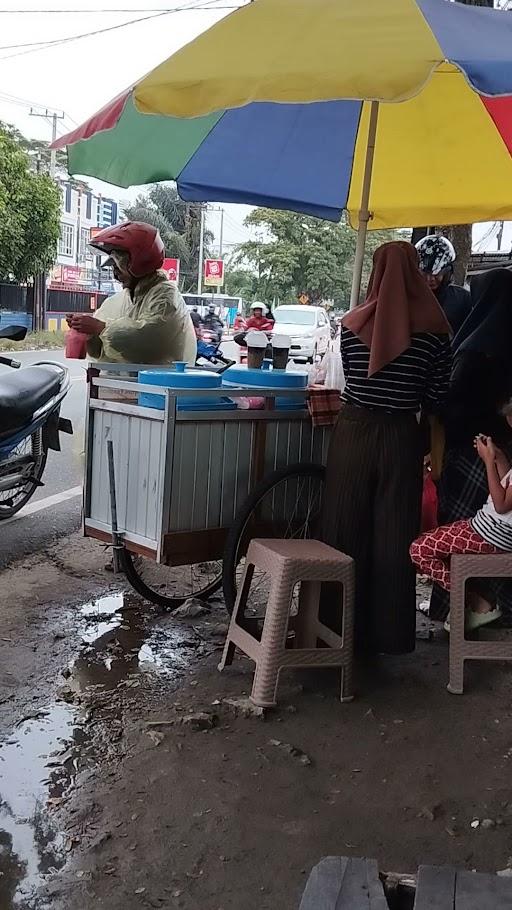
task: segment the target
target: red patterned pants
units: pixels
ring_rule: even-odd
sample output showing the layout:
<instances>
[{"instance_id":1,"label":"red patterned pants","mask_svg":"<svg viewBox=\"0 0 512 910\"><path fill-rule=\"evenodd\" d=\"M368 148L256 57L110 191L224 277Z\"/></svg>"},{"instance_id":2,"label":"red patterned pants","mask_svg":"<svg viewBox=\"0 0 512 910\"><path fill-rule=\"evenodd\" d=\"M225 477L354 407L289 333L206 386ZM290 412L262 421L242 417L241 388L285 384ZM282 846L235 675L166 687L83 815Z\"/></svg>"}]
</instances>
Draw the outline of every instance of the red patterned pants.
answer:
<instances>
[{"instance_id":1,"label":"red patterned pants","mask_svg":"<svg viewBox=\"0 0 512 910\"><path fill-rule=\"evenodd\" d=\"M498 552L497 548L483 539L472 527L468 520L460 520L451 524L439 527L422 535L411 544L410 553L412 561L420 573L428 576L446 590L450 591L450 555L455 554L473 553L478 554L489 554Z\"/></svg>"}]
</instances>

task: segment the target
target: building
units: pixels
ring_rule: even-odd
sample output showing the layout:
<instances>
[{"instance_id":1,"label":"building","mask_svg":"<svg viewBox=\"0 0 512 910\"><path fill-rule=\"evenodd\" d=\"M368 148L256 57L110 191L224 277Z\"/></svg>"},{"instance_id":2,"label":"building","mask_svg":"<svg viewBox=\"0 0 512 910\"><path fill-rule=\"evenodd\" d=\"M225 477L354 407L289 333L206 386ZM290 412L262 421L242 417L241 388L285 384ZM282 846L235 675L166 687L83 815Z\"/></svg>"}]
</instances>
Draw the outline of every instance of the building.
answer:
<instances>
[{"instance_id":1,"label":"building","mask_svg":"<svg viewBox=\"0 0 512 910\"><path fill-rule=\"evenodd\" d=\"M97 258L88 246L91 236L91 229L108 227L118 222L120 218L119 205L115 200L95 194L87 184L77 181L58 179L61 192L61 228L56 265L52 273L51 282L53 286L96 288L99 284L104 288L109 278L101 274Z\"/></svg>"}]
</instances>

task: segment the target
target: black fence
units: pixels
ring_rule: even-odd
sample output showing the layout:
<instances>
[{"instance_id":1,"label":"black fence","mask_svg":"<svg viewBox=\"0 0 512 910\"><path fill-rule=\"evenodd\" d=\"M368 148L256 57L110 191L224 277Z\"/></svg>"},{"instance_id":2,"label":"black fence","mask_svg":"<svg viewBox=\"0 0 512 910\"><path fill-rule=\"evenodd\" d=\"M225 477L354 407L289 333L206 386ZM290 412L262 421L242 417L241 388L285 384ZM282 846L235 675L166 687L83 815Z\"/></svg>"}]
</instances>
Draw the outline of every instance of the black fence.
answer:
<instances>
[{"instance_id":1,"label":"black fence","mask_svg":"<svg viewBox=\"0 0 512 910\"><path fill-rule=\"evenodd\" d=\"M34 288L30 285L26 286L0 282L0 326L5 326L10 324L23 325L30 331L34 324ZM103 292L52 288L46 291L46 312L50 318L53 314L57 314L61 317L70 312L91 312L98 308L109 294ZM46 318L45 325L49 322Z\"/></svg>"},{"instance_id":2,"label":"black fence","mask_svg":"<svg viewBox=\"0 0 512 910\"><path fill-rule=\"evenodd\" d=\"M46 309L48 313L85 312L89 312L99 307L109 294L97 291L86 291L62 290L53 288L48 290Z\"/></svg>"}]
</instances>

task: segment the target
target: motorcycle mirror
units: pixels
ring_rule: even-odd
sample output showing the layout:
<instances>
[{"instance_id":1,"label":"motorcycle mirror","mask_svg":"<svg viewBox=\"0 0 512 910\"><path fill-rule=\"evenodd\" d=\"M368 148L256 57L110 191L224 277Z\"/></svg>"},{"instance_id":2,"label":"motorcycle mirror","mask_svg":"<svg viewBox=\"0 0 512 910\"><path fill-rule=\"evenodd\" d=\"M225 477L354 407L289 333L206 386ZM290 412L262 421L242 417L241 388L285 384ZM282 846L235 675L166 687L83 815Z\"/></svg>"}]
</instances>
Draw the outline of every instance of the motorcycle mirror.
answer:
<instances>
[{"instance_id":1,"label":"motorcycle mirror","mask_svg":"<svg viewBox=\"0 0 512 910\"><path fill-rule=\"evenodd\" d=\"M16 341L21 341L25 339L27 332L27 328L23 326L9 325L4 328L0 328L0 339L6 339Z\"/></svg>"}]
</instances>

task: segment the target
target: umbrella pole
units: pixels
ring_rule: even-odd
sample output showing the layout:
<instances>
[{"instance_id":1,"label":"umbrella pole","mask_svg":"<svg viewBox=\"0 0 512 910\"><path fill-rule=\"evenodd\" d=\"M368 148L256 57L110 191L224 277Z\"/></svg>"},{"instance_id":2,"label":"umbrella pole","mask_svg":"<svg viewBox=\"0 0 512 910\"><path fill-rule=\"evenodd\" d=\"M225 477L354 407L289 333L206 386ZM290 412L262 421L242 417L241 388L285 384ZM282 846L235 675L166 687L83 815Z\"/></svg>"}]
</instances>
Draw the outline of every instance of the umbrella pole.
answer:
<instances>
[{"instance_id":1,"label":"umbrella pole","mask_svg":"<svg viewBox=\"0 0 512 910\"><path fill-rule=\"evenodd\" d=\"M359 223L354 262L352 286L351 290L350 309L358 305L359 301L366 240L368 225L370 219L369 204L370 192L374 158L379 106L379 101L371 101L365 164L362 189L361 206L358 219Z\"/></svg>"}]
</instances>

